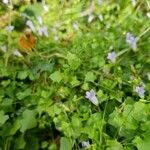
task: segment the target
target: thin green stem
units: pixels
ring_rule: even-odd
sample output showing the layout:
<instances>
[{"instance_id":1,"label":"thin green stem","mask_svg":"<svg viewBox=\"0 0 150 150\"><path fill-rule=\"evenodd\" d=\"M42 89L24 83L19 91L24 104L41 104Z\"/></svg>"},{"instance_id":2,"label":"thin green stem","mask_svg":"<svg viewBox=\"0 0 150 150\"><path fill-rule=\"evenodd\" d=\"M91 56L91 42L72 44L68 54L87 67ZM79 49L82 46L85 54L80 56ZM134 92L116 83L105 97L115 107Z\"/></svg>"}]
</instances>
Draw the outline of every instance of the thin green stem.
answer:
<instances>
[{"instance_id":1,"label":"thin green stem","mask_svg":"<svg viewBox=\"0 0 150 150\"><path fill-rule=\"evenodd\" d=\"M119 137L119 135L120 133L123 127L123 126L131 112L132 112L134 107L129 111L129 112L123 122L121 126L117 131L115 135L116 139L117 141ZM118 134L117 135L117 133L118 133Z\"/></svg>"},{"instance_id":2,"label":"thin green stem","mask_svg":"<svg viewBox=\"0 0 150 150\"><path fill-rule=\"evenodd\" d=\"M108 103L108 99L107 99L104 110L103 117L102 115L102 120L100 130L100 147L102 145L103 131L103 126L106 112Z\"/></svg>"},{"instance_id":3,"label":"thin green stem","mask_svg":"<svg viewBox=\"0 0 150 150\"><path fill-rule=\"evenodd\" d=\"M11 32L8 32L8 50L6 54L5 61L5 67L7 67L8 62L10 54L11 54ZM12 1L10 0L10 4L8 8L9 8L9 26L11 26L11 22L12 20L11 15L13 7Z\"/></svg>"},{"instance_id":4,"label":"thin green stem","mask_svg":"<svg viewBox=\"0 0 150 150\"><path fill-rule=\"evenodd\" d=\"M150 27L149 27L141 33L137 38L137 40L138 40L147 33L150 29Z\"/></svg>"}]
</instances>

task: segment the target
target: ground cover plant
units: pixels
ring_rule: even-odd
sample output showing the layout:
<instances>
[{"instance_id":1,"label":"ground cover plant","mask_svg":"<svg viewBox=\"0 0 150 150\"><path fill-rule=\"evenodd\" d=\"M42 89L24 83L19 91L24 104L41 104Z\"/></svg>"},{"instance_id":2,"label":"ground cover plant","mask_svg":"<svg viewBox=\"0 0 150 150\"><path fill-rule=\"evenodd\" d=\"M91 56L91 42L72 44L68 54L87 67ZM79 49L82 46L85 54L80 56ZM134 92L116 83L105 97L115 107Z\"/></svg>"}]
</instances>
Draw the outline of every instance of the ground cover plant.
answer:
<instances>
[{"instance_id":1,"label":"ground cover plant","mask_svg":"<svg viewBox=\"0 0 150 150\"><path fill-rule=\"evenodd\" d=\"M86 149L93 150L149 150L150 144L150 76L150 17L150 0L62 0L32 1L4 0L0 2L0 150L18 150L22 149L27 150L82 150Z\"/></svg>"}]
</instances>

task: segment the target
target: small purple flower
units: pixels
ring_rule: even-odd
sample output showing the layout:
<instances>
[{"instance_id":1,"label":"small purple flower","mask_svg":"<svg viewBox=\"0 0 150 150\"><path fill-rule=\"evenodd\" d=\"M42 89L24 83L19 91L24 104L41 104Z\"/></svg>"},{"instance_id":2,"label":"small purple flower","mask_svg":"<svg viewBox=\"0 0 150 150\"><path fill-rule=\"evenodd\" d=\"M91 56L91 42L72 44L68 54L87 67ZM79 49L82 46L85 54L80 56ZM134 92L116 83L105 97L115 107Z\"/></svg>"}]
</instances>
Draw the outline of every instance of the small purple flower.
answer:
<instances>
[{"instance_id":1,"label":"small purple flower","mask_svg":"<svg viewBox=\"0 0 150 150\"><path fill-rule=\"evenodd\" d=\"M38 30L38 34L41 36L45 36L48 37L48 27L46 26L42 26L44 27L40 27Z\"/></svg>"},{"instance_id":2,"label":"small purple flower","mask_svg":"<svg viewBox=\"0 0 150 150\"><path fill-rule=\"evenodd\" d=\"M144 86L136 86L134 90L138 95L139 97L143 98L144 96L145 91Z\"/></svg>"},{"instance_id":3,"label":"small purple flower","mask_svg":"<svg viewBox=\"0 0 150 150\"><path fill-rule=\"evenodd\" d=\"M8 33L9 31L9 33L13 31L14 30L14 26L10 25L9 26L5 26L7 27L5 28Z\"/></svg>"},{"instance_id":4,"label":"small purple flower","mask_svg":"<svg viewBox=\"0 0 150 150\"><path fill-rule=\"evenodd\" d=\"M130 45L132 49L136 49L137 47L137 38L134 37L131 33L127 33L126 36L126 42Z\"/></svg>"},{"instance_id":5,"label":"small purple flower","mask_svg":"<svg viewBox=\"0 0 150 150\"><path fill-rule=\"evenodd\" d=\"M89 145L89 141L82 141L81 144L83 148L85 148L89 147L90 143Z\"/></svg>"},{"instance_id":6,"label":"small purple flower","mask_svg":"<svg viewBox=\"0 0 150 150\"><path fill-rule=\"evenodd\" d=\"M26 23L27 26L34 32L35 32L35 28L31 20L28 20Z\"/></svg>"},{"instance_id":7,"label":"small purple flower","mask_svg":"<svg viewBox=\"0 0 150 150\"><path fill-rule=\"evenodd\" d=\"M115 63L117 55L116 52L112 51L114 52L109 52L107 56L107 59L114 63Z\"/></svg>"},{"instance_id":8,"label":"small purple flower","mask_svg":"<svg viewBox=\"0 0 150 150\"><path fill-rule=\"evenodd\" d=\"M90 100L93 104L97 106L98 104L98 102L95 91L92 89L91 90L86 92L86 96L85 97Z\"/></svg>"}]
</instances>

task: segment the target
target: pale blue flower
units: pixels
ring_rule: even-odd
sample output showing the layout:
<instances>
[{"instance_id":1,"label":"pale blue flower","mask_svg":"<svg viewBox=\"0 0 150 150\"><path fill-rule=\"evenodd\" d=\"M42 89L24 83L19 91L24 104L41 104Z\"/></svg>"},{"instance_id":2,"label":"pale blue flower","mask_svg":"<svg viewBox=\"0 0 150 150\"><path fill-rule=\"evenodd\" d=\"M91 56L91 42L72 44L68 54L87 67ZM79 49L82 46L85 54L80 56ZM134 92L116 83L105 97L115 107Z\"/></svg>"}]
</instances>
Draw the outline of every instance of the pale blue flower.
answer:
<instances>
[{"instance_id":1,"label":"pale blue flower","mask_svg":"<svg viewBox=\"0 0 150 150\"><path fill-rule=\"evenodd\" d=\"M90 100L93 104L97 106L98 104L98 102L95 91L92 89L91 90L86 92L86 96L85 97Z\"/></svg>"},{"instance_id":2,"label":"pale blue flower","mask_svg":"<svg viewBox=\"0 0 150 150\"><path fill-rule=\"evenodd\" d=\"M144 86L136 86L134 91L137 93L139 97L143 98L144 96L145 91Z\"/></svg>"},{"instance_id":3,"label":"pale blue flower","mask_svg":"<svg viewBox=\"0 0 150 150\"><path fill-rule=\"evenodd\" d=\"M45 36L48 37L48 27L46 26L42 26L44 27L40 27L38 30L38 34L41 36Z\"/></svg>"},{"instance_id":4,"label":"pale blue flower","mask_svg":"<svg viewBox=\"0 0 150 150\"><path fill-rule=\"evenodd\" d=\"M34 32L35 32L35 28L31 20L28 20L26 23L27 26Z\"/></svg>"},{"instance_id":5,"label":"pale blue flower","mask_svg":"<svg viewBox=\"0 0 150 150\"><path fill-rule=\"evenodd\" d=\"M116 60L117 55L116 52L112 51L113 52L109 52L107 56L107 59L114 63Z\"/></svg>"},{"instance_id":6,"label":"pale blue flower","mask_svg":"<svg viewBox=\"0 0 150 150\"><path fill-rule=\"evenodd\" d=\"M12 32L14 30L14 26L10 25L9 26L5 26L7 27L5 28L7 32Z\"/></svg>"},{"instance_id":7,"label":"pale blue flower","mask_svg":"<svg viewBox=\"0 0 150 150\"><path fill-rule=\"evenodd\" d=\"M83 148L85 148L89 147L90 144L89 141L82 141L81 144Z\"/></svg>"},{"instance_id":8,"label":"pale blue flower","mask_svg":"<svg viewBox=\"0 0 150 150\"><path fill-rule=\"evenodd\" d=\"M132 49L136 49L137 47L137 38L134 37L131 33L127 33L126 36L126 42L130 45Z\"/></svg>"}]
</instances>

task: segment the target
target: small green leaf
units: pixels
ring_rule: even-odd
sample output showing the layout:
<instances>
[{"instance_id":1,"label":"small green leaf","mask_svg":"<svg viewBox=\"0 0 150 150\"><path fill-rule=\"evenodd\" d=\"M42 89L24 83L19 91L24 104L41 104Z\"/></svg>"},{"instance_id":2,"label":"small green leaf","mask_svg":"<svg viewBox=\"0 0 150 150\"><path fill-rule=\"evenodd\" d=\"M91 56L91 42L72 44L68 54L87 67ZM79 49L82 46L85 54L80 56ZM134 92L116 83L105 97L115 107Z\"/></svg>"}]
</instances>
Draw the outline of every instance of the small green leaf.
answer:
<instances>
[{"instance_id":1,"label":"small green leaf","mask_svg":"<svg viewBox=\"0 0 150 150\"><path fill-rule=\"evenodd\" d=\"M115 140L107 140L107 146L109 146L105 149L108 150L123 150L123 146L118 142Z\"/></svg>"},{"instance_id":2,"label":"small green leaf","mask_svg":"<svg viewBox=\"0 0 150 150\"><path fill-rule=\"evenodd\" d=\"M1 110L0 113L0 126L2 126L9 118L9 116L7 114L6 116L3 110Z\"/></svg>"},{"instance_id":3,"label":"small green leaf","mask_svg":"<svg viewBox=\"0 0 150 150\"><path fill-rule=\"evenodd\" d=\"M149 150L150 146L150 130L149 130L143 134L144 138L142 140L140 137L136 137L133 141L133 144L134 142L137 146L138 150Z\"/></svg>"},{"instance_id":4,"label":"small green leaf","mask_svg":"<svg viewBox=\"0 0 150 150\"><path fill-rule=\"evenodd\" d=\"M69 66L70 66L72 70L76 70L81 64L81 60L74 54L69 53L67 56Z\"/></svg>"},{"instance_id":5,"label":"small green leaf","mask_svg":"<svg viewBox=\"0 0 150 150\"><path fill-rule=\"evenodd\" d=\"M20 149L24 149L26 144L25 139L24 141L24 137L25 136L21 135L17 138L15 145L15 149L17 150Z\"/></svg>"},{"instance_id":6,"label":"small green leaf","mask_svg":"<svg viewBox=\"0 0 150 150\"><path fill-rule=\"evenodd\" d=\"M7 87L11 82L11 80L5 80L1 82L1 84L3 87Z\"/></svg>"},{"instance_id":7,"label":"small green leaf","mask_svg":"<svg viewBox=\"0 0 150 150\"><path fill-rule=\"evenodd\" d=\"M62 73L61 75L60 71L55 71L54 73L50 75L50 79L54 82L55 82L59 83L62 79Z\"/></svg>"},{"instance_id":8,"label":"small green leaf","mask_svg":"<svg viewBox=\"0 0 150 150\"><path fill-rule=\"evenodd\" d=\"M11 128L9 132L10 135L14 135L17 131L17 129L18 131L21 126L20 121L19 119L16 119Z\"/></svg>"},{"instance_id":9,"label":"small green leaf","mask_svg":"<svg viewBox=\"0 0 150 150\"><path fill-rule=\"evenodd\" d=\"M65 137L61 137L60 142L60 150L72 150L72 145L71 140Z\"/></svg>"},{"instance_id":10,"label":"small green leaf","mask_svg":"<svg viewBox=\"0 0 150 150\"><path fill-rule=\"evenodd\" d=\"M28 110L28 109L23 112L23 117L20 121L21 126L20 131L23 132L24 132L28 129L30 129L36 127L37 123L37 121L35 117L36 117L36 112L33 110Z\"/></svg>"},{"instance_id":11,"label":"small green leaf","mask_svg":"<svg viewBox=\"0 0 150 150\"><path fill-rule=\"evenodd\" d=\"M30 73L26 70L24 71L20 71L18 74L18 78L22 80L26 79L29 74Z\"/></svg>"},{"instance_id":12,"label":"small green leaf","mask_svg":"<svg viewBox=\"0 0 150 150\"><path fill-rule=\"evenodd\" d=\"M26 89L26 90L22 92L18 92L17 94L17 98L20 100L25 99L23 98L27 98L26 97L31 95L31 88L30 88Z\"/></svg>"},{"instance_id":13,"label":"small green leaf","mask_svg":"<svg viewBox=\"0 0 150 150\"><path fill-rule=\"evenodd\" d=\"M97 78L96 77L93 72L88 72L85 77L85 80L91 82L95 82L93 81Z\"/></svg>"}]
</instances>

